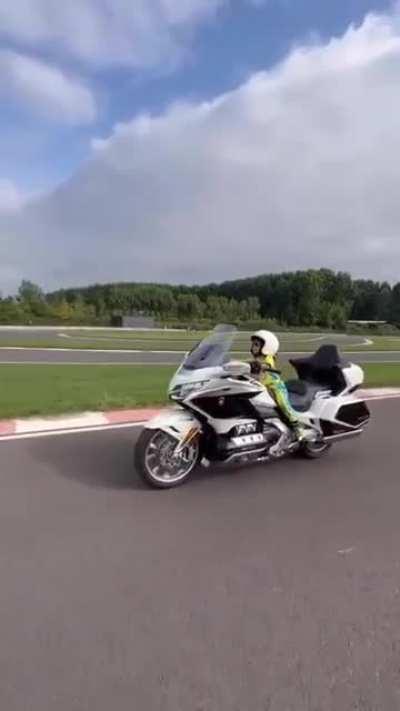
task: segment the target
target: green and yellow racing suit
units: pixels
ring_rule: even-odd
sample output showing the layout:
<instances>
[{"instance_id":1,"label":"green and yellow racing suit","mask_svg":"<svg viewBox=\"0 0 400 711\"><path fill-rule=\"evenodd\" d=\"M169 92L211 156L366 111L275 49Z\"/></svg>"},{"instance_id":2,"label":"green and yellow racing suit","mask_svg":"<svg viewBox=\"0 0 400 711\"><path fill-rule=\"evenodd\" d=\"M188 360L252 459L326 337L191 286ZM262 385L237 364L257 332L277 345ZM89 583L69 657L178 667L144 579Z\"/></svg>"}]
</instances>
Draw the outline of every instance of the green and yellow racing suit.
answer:
<instances>
[{"instance_id":1,"label":"green and yellow racing suit","mask_svg":"<svg viewBox=\"0 0 400 711\"><path fill-rule=\"evenodd\" d=\"M290 403L288 391L277 367L276 361L273 356L264 356L257 361L262 365L262 370L260 376L260 380L276 403L283 416L291 427L296 428L299 426L299 422L297 413L292 407Z\"/></svg>"}]
</instances>

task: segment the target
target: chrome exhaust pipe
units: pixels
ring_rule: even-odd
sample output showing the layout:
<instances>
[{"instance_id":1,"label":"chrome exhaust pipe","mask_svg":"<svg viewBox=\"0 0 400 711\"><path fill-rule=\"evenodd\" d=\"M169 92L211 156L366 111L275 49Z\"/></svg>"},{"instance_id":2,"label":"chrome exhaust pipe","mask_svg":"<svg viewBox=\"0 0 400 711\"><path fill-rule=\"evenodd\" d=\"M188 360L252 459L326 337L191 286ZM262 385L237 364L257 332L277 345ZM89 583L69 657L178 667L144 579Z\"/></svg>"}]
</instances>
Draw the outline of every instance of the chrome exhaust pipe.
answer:
<instances>
[{"instance_id":1,"label":"chrome exhaust pipe","mask_svg":"<svg viewBox=\"0 0 400 711\"><path fill-rule=\"evenodd\" d=\"M358 429L360 430L356 430L352 431L329 436L325 437L323 441L327 443L332 443L340 441L343 441L347 439L351 439L359 436L363 433L364 429Z\"/></svg>"},{"instance_id":2,"label":"chrome exhaust pipe","mask_svg":"<svg viewBox=\"0 0 400 711\"><path fill-rule=\"evenodd\" d=\"M266 447L265 447L252 450L248 450L244 452L240 452L232 453L227 459L223 460L224 464L247 461L251 458L252 460L255 456L255 461L257 461L257 457L261 456L266 451Z\"/></svg>"}]
</instances>

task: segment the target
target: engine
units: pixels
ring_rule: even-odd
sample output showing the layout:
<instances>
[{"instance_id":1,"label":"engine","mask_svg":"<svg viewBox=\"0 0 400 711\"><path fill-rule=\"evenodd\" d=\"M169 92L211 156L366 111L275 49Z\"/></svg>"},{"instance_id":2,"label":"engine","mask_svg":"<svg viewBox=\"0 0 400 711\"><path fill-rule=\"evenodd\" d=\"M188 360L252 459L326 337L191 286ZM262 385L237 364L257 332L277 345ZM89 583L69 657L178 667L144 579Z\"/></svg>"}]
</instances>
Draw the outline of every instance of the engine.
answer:
<instances>
[{"instance_id":1,"label":"engine","mask_svg":"<svg viewBox=\"0 0 400 711\"><path fill-rule=\"evenodd\" d=\"M216 442L216 458L221 461L248 461L251 459L258 459L264 455L266 457L269 448L275 444L280 438L280 430L269 424L262 424L256 421L250 423L238 424L227 434L219 436Z\"/></svg>"}]
</instances>

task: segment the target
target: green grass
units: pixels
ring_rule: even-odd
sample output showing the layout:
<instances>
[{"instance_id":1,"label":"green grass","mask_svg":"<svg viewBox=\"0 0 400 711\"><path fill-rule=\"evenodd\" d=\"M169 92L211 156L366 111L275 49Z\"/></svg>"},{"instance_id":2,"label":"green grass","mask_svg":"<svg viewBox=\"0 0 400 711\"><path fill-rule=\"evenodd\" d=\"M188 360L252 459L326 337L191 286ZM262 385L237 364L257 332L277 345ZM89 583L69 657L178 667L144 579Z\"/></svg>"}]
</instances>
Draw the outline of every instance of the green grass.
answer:
<instances>
[{"instance_id":1,"label":"green grass","mask_svg":"<svg viewBox=\"0 0 400 711\"><path fill-rule=\"evenodd\" d=\"M157 404L165 401L167 385L175 369L174 367L110 366L84 365L71 366L65 365L2 365L0 369L0 419L41 415L49 415L94 410L124 409Z\"/></svg>"},{"instance_id":2,"label":"green grass","mask_svg":"<svg viewBox=\"0 0 400 711\"><path fill-rule=\"evenodd\" d=\"M394 364L381 364L377 363L375 364L369 363L362 366L364 370L366 378L365 387L400 387L400 364L392 363Z\"/></svg>"},{"instance_id":3,"label":"green grass","mask_svg":"<svg viewBox=\"0 0 400 711\"><path fill-rule=\"evenodd\" d=\"M68 331L68 339L57 334L61 332L41 336L30 333L15 335L0 331L0 347L51 348L59 348L92 350L96 349L105 350L178 351L188 351L206 335L202 332L191 333L145 332L100 332L90 333L79 331ZM324 343L337 343L341 351L400 351L400 338L390 337L371 337L371 345L362 345L364 336L343 336L336 334L329 335L322 340L318 340L318 334L296 334L285 333L280 335L281 351L303 351L310 352L315 350ZM249 335L239 334L235 342L234 350L247 352L249 345Z\"/></svg>"},{"instance_id":4,"label":"green grass","mask_svg":"<svg viewBox=\"0 0 400 711\"><path fill-rule=\"evenodd\" d=\"M78 365L74 366L62 365L1 365L0 370L0 419L41 415L51 415L92 410L120 409L149 406L166 402L166 392L169 381L175 369L173 366L124 366ZM400 386L400 364L366 364L365 369L367 386ZM293 372L287 365L284 370L284 377L293 377Z\"/></svg>"},{"instance_id":5,"label":"green grass","mask_svg":"<svg viewBox=\"0 0 400 711\"><path fill-rule=\"evenodd\" d=\"M400 351L400 337L368 337L372 341L372 345L359 346L352 348L349 346L348 350L352 350L361 352L368 351Z\"/></svg>"}]
</instances>

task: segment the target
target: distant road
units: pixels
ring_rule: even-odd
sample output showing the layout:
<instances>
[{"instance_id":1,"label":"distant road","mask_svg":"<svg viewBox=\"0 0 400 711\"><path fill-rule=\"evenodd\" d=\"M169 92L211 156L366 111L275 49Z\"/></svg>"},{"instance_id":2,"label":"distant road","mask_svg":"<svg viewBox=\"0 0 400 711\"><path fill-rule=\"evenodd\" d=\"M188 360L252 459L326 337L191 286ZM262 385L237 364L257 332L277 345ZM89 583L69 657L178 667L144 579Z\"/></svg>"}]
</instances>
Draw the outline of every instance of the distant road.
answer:
<instances>
[{"instance_id":1,"label":"distant road","mask_svg":"<svg viewBox=\"0 0 400 711\"><path fill-rule=\"evenodd\" d=\"M89 332L109 331L110 333L141 332L147 333L156 332L162 333L166 332L177 333L186 333L186 329L158 328L153 329L140 327L130 328L98 326L99 327L85 326L66 326L62 325L56 326L10 326L0 325L0 338L16 337L25 338L27 334L31 334L39 338L47 338L51 335L56 335L62 332L75 331L85 331Z\"/></svg>"},{"instance_id":2,"label":"distant road","mask_svg":"<svg viewBox=\"0 0 400 711\"><path fill-rule=\"evenodd\" d=\"M140 329L106 329L66 327L8 327L0 326L0 364L11 363L46 364L99 364L118 365L129 364L176 365L182 361L184 350L176 351L176 342L172 343L169 338L152 338L145 336L136 338L129 335L124 338L124 331L136 331ZM340 349L360 346L363 342L370 343L371 350L362 352L345 352L346 356L354 362L367 363L400 363L400 351L374 351L373 342L360 336L341 334L328 335L313 333L281 334L281 358L285 361L301 352L312 352L325 342L334 341ZM185 349L195 338L195 334L191 332L178 347ZM80 344L81 348L66 348L71 337ZM87 339L83 334L73 337L72 330L87 331ZM110 331L109 338L105 333L96 336L97 330ZM145 342L150 350L154 339L153 351L142 350ZM297 348L296 352L285 352L285 348ZM87 344L96 345L96 350L88 349ZM50 344L57 345L57 349L46 348ZM121 333L121 339L115 336L115 332ZM33 342L39 347L30 348ZM8 347L11 342L14 347ZM125 349L127 345L131 350Z\"/></svg>"},{"instance_id":3,"label":"distant road","mask_svg":"<svg viewBox=\"0 0 400 711\"><path fill-rule=\"evenodd\" d=\"M183 353L175 352L162 352L102 351L67 349L63 350L47 349L24 349L2 348L0 352L0 364L20 363L31 364L97 364L120 365L126 364L175 365L182 361ZM400 351L374 352L346 352L345 357L357 363L400 363ZM286 360L299 354L297 353L281 353L281 360Z\"/></svg>"}]
</instances>

